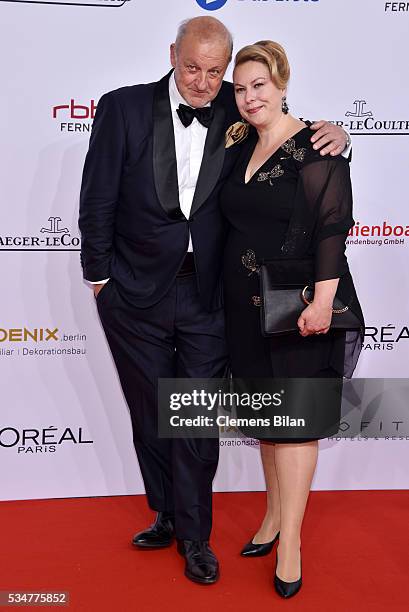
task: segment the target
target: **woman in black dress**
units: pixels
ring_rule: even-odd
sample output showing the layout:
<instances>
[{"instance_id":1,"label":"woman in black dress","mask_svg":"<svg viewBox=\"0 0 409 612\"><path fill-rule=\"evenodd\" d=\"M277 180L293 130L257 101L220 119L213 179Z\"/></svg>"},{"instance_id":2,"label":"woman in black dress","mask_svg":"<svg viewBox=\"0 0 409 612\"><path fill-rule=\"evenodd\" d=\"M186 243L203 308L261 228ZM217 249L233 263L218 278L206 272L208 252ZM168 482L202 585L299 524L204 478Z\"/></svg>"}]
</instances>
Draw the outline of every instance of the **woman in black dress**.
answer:
<instances>
[{"instance_id":1,"label":"woman in black dress","mask_svg":"<svg viewBox=\"0 0 409 612\"><path fill-rule=\"evenodd\" d=\"M311 145L309 126L289 114L285 96L289 75L289 65L284 49L273 41L262 41L240 50L235 59L234 83L237 106L244 120L250 127L237 164L221 195L221 205L229 227L224 264L224 280L227 333L233 378L305 377L340 378L351 375L359 354L360 342L359 333L333 332L330 328L333 300L338 287L352 298L354 312L363 320L344 253L346 236L353 223L349 162L343 157L321 156ZM269 553L279 536L275 580L276 591L283 597L294 595L301 586L300 532L306 504L317 461L318 440L279 440L261 441L261 453L267 489L267 511L259 530L242 551L243 556L258 556ZM262 337L260 323L260 294L258 270L261 260L279 257L291 257L313 256L315 264L314 301L304 309L297 323L300 331L271 339Z\"/></svg>"}]
</instances>

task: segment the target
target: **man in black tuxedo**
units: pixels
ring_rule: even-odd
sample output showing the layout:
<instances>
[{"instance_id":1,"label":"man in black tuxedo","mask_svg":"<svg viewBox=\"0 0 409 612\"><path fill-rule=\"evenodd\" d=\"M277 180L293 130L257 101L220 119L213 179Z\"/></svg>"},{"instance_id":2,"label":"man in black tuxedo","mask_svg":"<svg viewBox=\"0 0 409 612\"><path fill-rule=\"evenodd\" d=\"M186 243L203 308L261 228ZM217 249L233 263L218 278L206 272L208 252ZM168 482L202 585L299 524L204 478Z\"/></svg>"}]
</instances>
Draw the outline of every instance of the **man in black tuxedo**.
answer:
<instances>
[{"instance_id":1,"label":"man in black tuxedo","mask_svg":"<svg viewBox=\"0 0 409 612\"><path fill-rule=\"evenodd\" d=\"M217 580L219 573L217 560L208 543L212 524L212 483L217 466L219 445L217 439L159 439L157 433L157 378L185 377L206 378L223 376L227 363L220 279L224 236L223 224L218 205L218 195L234 163L239 147L225 148L225 133L228 127L240 119L235 105L232 85L222 81L231 57L232 39L224 24L211 17L199 17L183 23L171 48L171 62L174 70L156 83L124 87L104 95L98 105L83 173L79 222L82 238L82 261L84 278L93 283L99 315L114 359L132 420L133 438L150 507L157 512L155 524L134 536L133 543L140 548L159 548L170 545L176 534L179 551L186 559L185 575L196 583L211 584ZM344 149L346 134L339 128L325 124L315 136L331 150Z\"/></svg>"}]
</instances>

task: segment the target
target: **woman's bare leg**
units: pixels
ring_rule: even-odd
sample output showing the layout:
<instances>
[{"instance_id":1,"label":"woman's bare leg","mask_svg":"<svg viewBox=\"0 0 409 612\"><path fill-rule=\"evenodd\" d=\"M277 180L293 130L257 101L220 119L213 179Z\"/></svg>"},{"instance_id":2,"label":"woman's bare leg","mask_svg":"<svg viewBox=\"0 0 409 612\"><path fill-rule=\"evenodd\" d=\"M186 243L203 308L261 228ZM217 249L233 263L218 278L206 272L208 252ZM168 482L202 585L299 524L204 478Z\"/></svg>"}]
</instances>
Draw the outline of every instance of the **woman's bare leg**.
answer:
<instances>
[{"instance_id":1,"label":"woman's bare leg","mask_svg":"<svg viewBox=\"0 0 409 612\"><path fill-rule=\"evenodd\" d=\"M258 544L269 542L275 537L280 528L280 501L277 476L275 464L275 444L260 442L260 449L266 485L266 492L267 504L266 513L259 529L253 539L253 543Z\"/></svg>"},{"instance_id":2,"label":"woman's bare leg","mask_svg":"<svg viewBox=\"0 0 409 612\"><path fill-rule=\"evenodd\" d=\"M283 581L292 582L300 579L300 544L301 528L307 501L317 461L318 451L318 441L295 444L290 443L284 444L276 444L274 453L275 465L278 482L280 501L280 538L278 550L278 561L277 574Z\"/></svg>"}]
</instances>

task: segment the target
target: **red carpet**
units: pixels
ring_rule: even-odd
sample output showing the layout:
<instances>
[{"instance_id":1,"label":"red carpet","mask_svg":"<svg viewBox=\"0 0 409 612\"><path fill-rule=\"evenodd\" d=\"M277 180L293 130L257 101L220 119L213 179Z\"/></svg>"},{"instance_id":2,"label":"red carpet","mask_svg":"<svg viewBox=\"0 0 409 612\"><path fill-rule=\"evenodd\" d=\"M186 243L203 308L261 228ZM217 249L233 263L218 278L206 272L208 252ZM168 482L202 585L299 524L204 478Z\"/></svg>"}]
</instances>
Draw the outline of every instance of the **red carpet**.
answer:
<instances>
[{"instance_id":1,"label":"red carpet","mask_svg":"<svg viewBox=\"0 0 409 612\"><path fill-rule=\"evenodd\" d=\"M409 491L356 491L352 492L313 492L310 497L307 516L304 522L302 555L304 586L293 600L284 601L275 594L272 584L274 556L270 555L259 559L242 559L237 553L256 528L264 511L264 493L214 494L215 521L212 545L221 563L221 579L217 584L209 586L194 585L183 576L183 561L174 547L159 551L137 551L129 543L133 533L151 522L152 516L143 496L7 502L0 503L1 545L0 590L62 590L71 592L69 610L93 612L169 611L216 612L284 609L298 611L348 612L352 610L367 611L409 611L408 573L409 527ZM52 610L62 608L41 607Z\"/></svg>"}]
</instances>

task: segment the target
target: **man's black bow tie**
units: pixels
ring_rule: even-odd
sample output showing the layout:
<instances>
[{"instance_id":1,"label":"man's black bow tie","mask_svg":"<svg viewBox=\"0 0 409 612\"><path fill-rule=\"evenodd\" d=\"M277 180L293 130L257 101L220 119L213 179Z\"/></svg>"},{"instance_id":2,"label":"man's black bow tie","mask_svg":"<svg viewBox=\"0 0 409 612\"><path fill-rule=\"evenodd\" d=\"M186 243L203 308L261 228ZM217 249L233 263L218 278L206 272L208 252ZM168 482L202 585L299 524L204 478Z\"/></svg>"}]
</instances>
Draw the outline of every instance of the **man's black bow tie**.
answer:
<instances>
[{"instance_id":1,"label":"man's black bow tie","mask_svg":"<svg viewBox=\"0 0 409 612\"><path fill-rule=\"evenodd\" d=\"M176 111L184 127L188 127L192 122L195 116L204 127L209 128L213 118L213 110L212 106L200 108L193 108L184 104L180 104L178 109Z\"/></svg>"}]
</instances>

